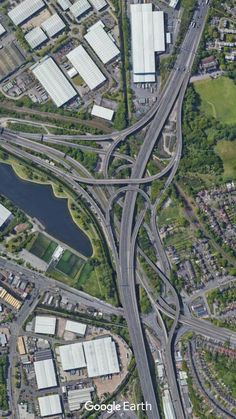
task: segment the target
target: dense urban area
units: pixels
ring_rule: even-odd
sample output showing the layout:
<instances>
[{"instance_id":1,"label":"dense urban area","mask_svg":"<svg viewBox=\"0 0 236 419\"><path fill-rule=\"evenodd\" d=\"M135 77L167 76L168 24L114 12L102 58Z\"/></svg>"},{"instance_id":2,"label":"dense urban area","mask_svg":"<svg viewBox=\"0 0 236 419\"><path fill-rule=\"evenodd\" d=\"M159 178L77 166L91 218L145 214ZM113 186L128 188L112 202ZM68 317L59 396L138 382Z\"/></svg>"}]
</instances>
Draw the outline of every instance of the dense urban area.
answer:
<instances>
[{"instance_id":1,"label":"dense urban area","mask_svg":"<svg viewBox=\"0 0 236 419\"><path fill-rule=\"evenodd\" d=\"M232 0L0 0L0 417L12 419L62 418L143 419L236 419L236 3Z\"/></svg>"}]
</instances>

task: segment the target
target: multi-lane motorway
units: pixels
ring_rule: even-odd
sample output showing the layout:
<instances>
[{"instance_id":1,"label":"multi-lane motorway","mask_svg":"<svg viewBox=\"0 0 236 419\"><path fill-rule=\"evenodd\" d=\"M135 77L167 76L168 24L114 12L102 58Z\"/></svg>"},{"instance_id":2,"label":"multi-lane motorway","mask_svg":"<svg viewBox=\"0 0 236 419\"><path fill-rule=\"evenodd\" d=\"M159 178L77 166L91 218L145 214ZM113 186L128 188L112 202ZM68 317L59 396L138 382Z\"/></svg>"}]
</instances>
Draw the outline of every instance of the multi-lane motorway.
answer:
<instances>
[{"instance_id":1,"label":"multi-lane motorway","mask_svg":"<svg viewBox=\"0 0 236 419\"><path fill-rule=\"evenodd\" d=\"M146 402L152 404L152 410L147 412L149 419L156 419L160 418L155 388L152 380L141 322L137 304L135 288L135 276L136 272L135 251L137 234L142 217L136 216L136 201L142 184L149 184L154 180L158 179L169 173L165 188L172 182L180 160L182 148L180 142L177 146L175 155L162 171L153 176L145 176L146 168L156 142L179 95L178 119L181 119L181 111L182 101L188 82L194 58L203 30L208 9L207 3L201 2L194 14L194 19L197 23L196 27L190 26L178 55L175 65L163 90L158 101L147 115L134 125L119 133L101 136L67 136L45 135L43 141L64 144L66 140L72 141L77 139L103 141L114 140L105 156L105 166L104 171L107 176L110 158L115 152L116 146L128 136L136 132L151 122L145 138L135 162L126 156L126 160L132 164L132 170L131 177L127 179L95 179L71 158L67 157L63 163L64 168L51 165L40 157L26 151L26 149L41 153L45 153L55 161L63 162L63 153L35 140L41 139L38 135L15 134L8 130L4 130L1 134L2 146L6 149L19 156L28 159L45 168L60 178L66 179L73 189L85 197L98 216L112 253L116 267L119 291L131 338L138 369L143 395ZM187 318L180 313L180 305L176 291L172 290L175 303L175 310L171 311L168 307L163 307L155 303L157 312L161 311L173 318L174 322L170 334L166 338L166 352L168 368L168 377L175 411L177 418L184 418L185 414L183 409L175 376L172 352L172 345L176 327L179 321L203 333L220 333L217 328ZM117 185L126 185L123 191L125 195L120 228L119 244L117 248L111 223L105 216L101 208L105 201L103 192L96 192L99 185L109 187ZM158 253L163 267L163 277L168 282L169 264L159 238L155 223L155 205L152 210L152 228ZM94 186L96 190L93 197L80 187L80 183ZM112 309L105 304L103 311ZM101 302L93 300L94 304L101 306ZM77 168L83 172L83 177L79 174ZM179 127L182 121L178 120ZM113 309L116 314L118 309ZM68 288L67 292L72 292Z\"/></svg>"}]
</instances>

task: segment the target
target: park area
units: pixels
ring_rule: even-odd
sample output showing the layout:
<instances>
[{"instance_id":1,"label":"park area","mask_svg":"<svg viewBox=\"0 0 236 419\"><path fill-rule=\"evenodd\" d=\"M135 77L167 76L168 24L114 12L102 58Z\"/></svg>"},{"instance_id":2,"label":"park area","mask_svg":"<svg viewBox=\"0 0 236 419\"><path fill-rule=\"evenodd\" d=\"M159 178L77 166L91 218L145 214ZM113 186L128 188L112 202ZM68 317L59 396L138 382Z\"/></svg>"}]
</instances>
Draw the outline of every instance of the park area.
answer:
<instances>
[{"instance_id":1,"label":"park area","mask_svg":"<svg viewBox=\"0 0 236 419\"><path fill-rule=\"evenodd\" d=\"M38 233L35 239L32 244L30 249L28 249L31 253L38 257L47 263L49 263L53 254L56 249L58 245L55 241L52 240L42 233Z\"/></svg>"},{"instance_id":2,"label":"park area","mask_svg":"<svg viewBox=\"0 0 236 419\"><path fill-rule=\"evenodd\" d=\"M223 175L225 180L231 180L236 179L236 140L232 141L222 140L217 143L215 150L218 155L219 155L223 162L224 169L224 173Z\"/></svg>"},{"instance_id":3,"label":"park area","mask_svg":"<svg viewBox=\"0 0 236 419\"><path fill-rule=\"evenodd\" d=\"M226 77L220 77L216 79L211 79L199 81L194 83L195 91L200 95L201 99L201 109L206 115L214 117L220 121L226 124L236 124L236 86L232 80Z\"/></svg>"}]
</instances>

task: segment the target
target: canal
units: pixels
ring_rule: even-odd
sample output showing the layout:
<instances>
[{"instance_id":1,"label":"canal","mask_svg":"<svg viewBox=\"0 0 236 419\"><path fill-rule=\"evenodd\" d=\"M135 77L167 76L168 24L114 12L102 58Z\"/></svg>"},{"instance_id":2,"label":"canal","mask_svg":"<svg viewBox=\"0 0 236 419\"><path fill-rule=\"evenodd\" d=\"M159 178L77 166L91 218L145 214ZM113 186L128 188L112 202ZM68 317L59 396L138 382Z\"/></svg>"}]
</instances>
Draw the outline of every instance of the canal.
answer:
<instances>
[{"instance_id":1,"label":"canal","mask_svg":"<svg viewBox=\"0 0 236 419\"><path fill-rule=\"evenodd\" d=\"M8 198L17 206L32 217L37 218L43 225L48 234L61 241L87 257L92 256L92 246L90 241L86 234L74 223L69 212L66 199L55 198L52 189L50 185L42 185L25 181L18 177L10 165L0 163L0 193Z\"/></svg>"}]
</instances>

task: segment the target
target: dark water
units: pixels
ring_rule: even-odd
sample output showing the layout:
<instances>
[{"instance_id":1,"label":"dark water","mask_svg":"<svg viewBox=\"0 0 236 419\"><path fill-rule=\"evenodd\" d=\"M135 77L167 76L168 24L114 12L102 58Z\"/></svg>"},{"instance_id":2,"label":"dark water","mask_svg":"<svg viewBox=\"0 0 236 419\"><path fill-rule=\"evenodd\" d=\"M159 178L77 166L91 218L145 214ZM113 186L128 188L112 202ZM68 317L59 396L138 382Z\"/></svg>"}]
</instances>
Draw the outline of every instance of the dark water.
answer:
<instances>
[{"instance_id":1,"label":"dark water","mask_svg":"<svg viewBox=\"0 0 236 419\"><path fill-rule=\"evenodd\" d=\"M36 218L42 223L45 228L47 233L70 246L82 254L88 257L92 255L92 247L89 238L76 226L71 217L67 205L67 200L56 198L53 193L51 186L47 185L40 185L25 181L17 176L11 166L1 163L0 164L0 194L1 194L9 198L13 203L32 217Z\"/></svg>"}]
</instances>

